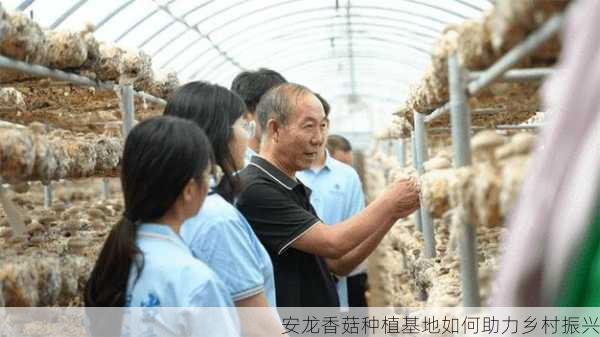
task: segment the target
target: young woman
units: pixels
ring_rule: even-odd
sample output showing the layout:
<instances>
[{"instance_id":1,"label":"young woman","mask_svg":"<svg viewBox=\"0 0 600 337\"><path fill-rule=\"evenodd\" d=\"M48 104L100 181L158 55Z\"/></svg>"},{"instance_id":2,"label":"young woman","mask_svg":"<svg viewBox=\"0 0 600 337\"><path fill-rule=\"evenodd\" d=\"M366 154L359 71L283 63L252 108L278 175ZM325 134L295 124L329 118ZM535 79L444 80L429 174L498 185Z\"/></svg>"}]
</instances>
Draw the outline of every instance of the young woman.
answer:
<instances>
[{"instance_id":1,"label":"young woman","mask_svg":"<svg viewBox=\"0 0 600 337\"><path fill-rule=\"evenodd\" d=\"M192 122L172 117L159 117L143 121L133 128L125 142L121 168L121 181L124 198L125 211L122 218L111 231L103 247L86 286L85 295L85 305L92 307L145 307L149 306L166 307L233 307L229 294L224 285L206 265L193 257L190 250L179 235L181 224L197 213L206 198L212 162L212 152L209 142L201 129ZM191 331L193 335L211 335L216 331L206 331L207 327L203 319L191 318L182 320L158 319L166 331L176 334ZM236 318L223 314L220 327L226 335L235 335Z\"/></svg>"},{"instance_id":2,"label":"young woman","mask_svg":"<svg viewBox=\"0 0 600 337\"><path fill-rule=\"evenodd\" d=\"M223 177L220 182L213 181L214 185L199 213L182 225L181 234L184 240L191 248L194 256L208 264L225 284L237 307L276 307L273 268L269 255L258 239L247 221L232 204L239 189L236 172L244 167L244 156L249 136L245 130L243 115L246 110L245 103L238 95L223 87L203 82L191 82L179 88L169 100L164 113L192 120L202 128L211 142L216 162L223 170ZM271 326L270 334L274 331Z\"/></svg>"}]
</instances>

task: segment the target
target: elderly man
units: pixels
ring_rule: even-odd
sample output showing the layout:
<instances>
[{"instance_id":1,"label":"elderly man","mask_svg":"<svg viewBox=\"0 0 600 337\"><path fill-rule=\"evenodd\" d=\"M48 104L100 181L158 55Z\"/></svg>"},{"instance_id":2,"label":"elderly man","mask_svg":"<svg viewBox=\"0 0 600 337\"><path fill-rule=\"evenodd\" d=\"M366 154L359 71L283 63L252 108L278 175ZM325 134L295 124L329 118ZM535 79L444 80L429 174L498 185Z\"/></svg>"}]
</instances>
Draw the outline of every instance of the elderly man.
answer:
<instances>
[{"instance_id":1,"label":"elderly man","mask_svg":"<svg viewBox=\"0 0 600 337\"><path fill-rule=\"evenodd\" d=\"M244 71L238 74L231 83L231 90L240 95L246 104L248 110L244 117L248 125L249 133L251 136L245 156L246 165L249 163L252 156L258 153L260 145L262 131L258 122L256 114L256 107L263 94L273 87L288 81L279 73L273 70L261 68L255 71Z\"/></svg>"},{"instance_id":2,"label":"elderly man","mask_svg":"<svg viewBox=\"0 0 600 337\"><path fill-rule=\"evenodd\" d=\"M262 97L257 109L260 124L264 131L259 156L254 156L251 162L239 175L244 185L237 204L270 254L274 267L278 307L338 307L339 301L333 275L346 275L358 266L375 248L397 219L408 216L418 208L418 187L414 181L404 180L394 183L378 198L356 216L332 226L325 225L318 217L310 202L310 190L295 178L297 172L308 168L316 160L324 140L325 116L322 104L310 90L297 84L283 84L270 90Z\"/></svg>"},{"instance_id":3,"label":"elderly man","mask_svg":"<svg viewBox=\"0 0 600 337\"><path fill-rule=\"evenodd\" d=\"M320 219L326 224L336 224L352 217L364 209L365 201L361 183L357 173L349 164L345 164L335 158L332 151L329 147L330 142L322 143L318 156L309 169L298 172L296 176L313 192L310 197L311 203ZM364 294L366 282L366 273L367 267L365 260L357 269L352 271L348 278L338 275L337 289L341 307L345 308L350 306L357 307L366 307L367 305ZM324 98L316 94L323 106L327 125L324 129L324 138L328 139L330 105ZM359 290L356 286L350 289L350 283L351 279L353 285L361 285ZM341 152L336 148L336 153ZM350 294L354 295L351 299Z\"/></svg>"}]
</instances>

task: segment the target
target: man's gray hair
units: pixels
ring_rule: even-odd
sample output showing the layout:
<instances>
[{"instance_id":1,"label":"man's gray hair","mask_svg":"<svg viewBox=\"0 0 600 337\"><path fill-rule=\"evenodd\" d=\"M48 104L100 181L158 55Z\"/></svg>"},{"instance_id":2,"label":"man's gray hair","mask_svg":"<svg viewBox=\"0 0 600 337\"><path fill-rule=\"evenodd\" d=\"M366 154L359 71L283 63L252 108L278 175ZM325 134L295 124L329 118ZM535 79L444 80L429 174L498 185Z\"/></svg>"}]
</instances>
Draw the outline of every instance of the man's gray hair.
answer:
<instances>
[{"instance_id":1,"label":"man's gray hair","mask_svg":"<svg viewBox=\"0 0 600 337\"><path fill-rule=\"evenodd\" d=\"M269 119L274 119L283 125L286 125L289 117L293 112L297 106L298 100L308 94L314 94L311 90L304 86L293 83L285 83L272 88L262 96L256 108L256 111L260 125L263 130L266 130Z\"/></svg>"}]
</instances>

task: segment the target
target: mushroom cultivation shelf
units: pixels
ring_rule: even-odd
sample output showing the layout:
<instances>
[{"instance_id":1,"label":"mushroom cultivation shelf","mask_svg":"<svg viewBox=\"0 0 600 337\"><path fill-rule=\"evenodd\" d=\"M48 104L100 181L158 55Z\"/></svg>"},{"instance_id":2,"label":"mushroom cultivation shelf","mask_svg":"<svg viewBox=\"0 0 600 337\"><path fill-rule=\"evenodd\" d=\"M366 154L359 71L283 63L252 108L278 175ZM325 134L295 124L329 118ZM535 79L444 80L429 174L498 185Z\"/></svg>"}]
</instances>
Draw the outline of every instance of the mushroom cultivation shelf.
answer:
<instances>
[{"instance_id":1,"label":"mushroom cultivation shelf","mask_svg":"<svg viewBox=\"0 0 600 337\"><path fill-rule=\"evenodd\" d=\"M13 237L4 213L0 211L0 243L3 253L0 259L0 306L64 306L81 305L83 288L100 249L111 227L120 219L123 208L121 198L117 198L97 201L100 194L100 182L94 178L75 182L55 183L56 202L48 209L43 208L43 194L41 184L34 184L24 193L9 192L9 196L21 208L26 210L26 233L21 236ZM111 183L111 192L115 194L119 191L117 179Z\"/></svg>"},{"instance_id":2,"label":"mushroom cultivation shelf","mask_svg":"<svg viewBox=\"0 0 600 337\"><path fill-rule=\"evenodd\" d=\"M25 231L21 235L19 224L9 219L7 210L0 208L0 248L3 253L0 257L0 306L82 306L82 291L101 246L113 225L121 218L123 208L117 179L111 178L118 175L124 137L134 124L135 106L139 120L161 114L167 96L180 84L173 72L154 76L150 58L142 52L126 50L114 45L98 42L93 35L93 27L88 26L79 32L46 30L23 14L5 12L0 5L1 28L0 48L0 95L0 176L11 185L2 199L15 207L25 223ZM80 179L99 176L104 179Z\"/></svg>"},{"instance_id":3,"label":"mushroom cultivation shelf","mask_svg":"<svg viewBox=\"0 0 600 337\"><path fill-rule=\"evenodd\" d=\"M378 285L372 289L374 301L381 301L385 305L458 305L456 298L459 294L462 305L479 307L489 295L489 271L495 268L495 256L481 257L489 252L497 252L499 232L516 198L527 167L528 155L535 143L534 133L543 122L544 114L540 113L539 80L552 73L551 66L556 62L560 49L557 33L562 25L564 11L570 1L536 1L520 2L500 0L492 10L479 20L468 21L461 25L447 28L432 56L432 66L411 93L405 105L397 111L391 127L378 135L381 140L399 139L402 148L411 140L413 170L399 167L389 171L388 178L409 174L419 175L422 189L421 207L410 220L399 223L403 233L390 234L397 247L415 247L411 250L399 249L400 265L388 267L390 260L385 260L385 247L372 260L372 273ZM374 156L372 160L380 162L379 168L389 168L390 159ZM439 291L439 287L450 276L449 292ZM412 300L396 300L404 290ZM450 260L451 256L458 258L460 269ZM459 247L458 254L446 247ZM511 69L516 67L536 67L525 69ZM445 277L436 273L443 269ZM440 299L444 293L451 297ZM500 135L513 135L510 139ZM382 289L395 289L396 293ZM459 293L455 291L460 281Z\"/></svg>"}]
</instances>

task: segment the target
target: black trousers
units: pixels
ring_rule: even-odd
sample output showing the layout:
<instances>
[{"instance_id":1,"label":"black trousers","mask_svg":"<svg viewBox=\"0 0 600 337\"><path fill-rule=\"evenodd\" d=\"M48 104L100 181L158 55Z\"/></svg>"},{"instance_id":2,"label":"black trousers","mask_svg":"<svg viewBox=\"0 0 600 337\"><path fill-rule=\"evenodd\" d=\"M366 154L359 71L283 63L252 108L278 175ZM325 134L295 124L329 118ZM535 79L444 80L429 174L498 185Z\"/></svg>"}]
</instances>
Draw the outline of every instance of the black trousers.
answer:
<instances>
[{"instance_id":1,"label":"black trousers","mask_svg":"<svg viewBox=\"0 0 600 337\"><path fill-rule=\"evenodd\" d=\"M349 277L347 279L348 297L349 307L368 307L366 299L365 294L367 287L367 274L363 273Z\"/></svg>"}]
</instances>

